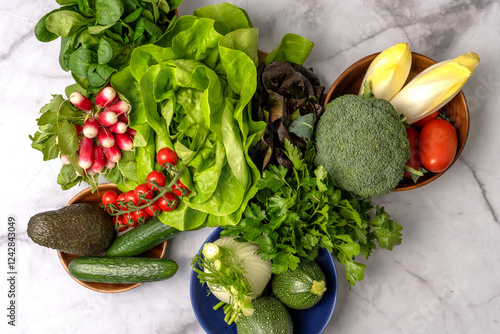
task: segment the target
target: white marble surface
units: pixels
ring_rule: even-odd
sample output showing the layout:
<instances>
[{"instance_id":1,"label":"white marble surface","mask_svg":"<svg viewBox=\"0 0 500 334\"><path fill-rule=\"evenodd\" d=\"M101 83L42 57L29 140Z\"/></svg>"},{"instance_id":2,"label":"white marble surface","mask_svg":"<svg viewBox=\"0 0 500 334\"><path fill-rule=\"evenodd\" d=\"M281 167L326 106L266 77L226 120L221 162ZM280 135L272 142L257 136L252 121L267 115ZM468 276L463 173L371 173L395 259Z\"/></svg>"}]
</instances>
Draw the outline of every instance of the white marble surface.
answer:
<instances>
[{"instance_id":1,"label":"white marble surface","mask_svg":"<svg viewBox=\"0 0 500 334\"><path fill-rule=\"evenodd\" d=\"M329 87L339 74L355 60L399 42L408 42L412 50L438 60L449 59L468 51L476 51L481 57L481 64L464 89L471 111L471 127L466 147L457 163L440 179L418 190L388 194L377 199L403 227L403 243L392 251L376 251L368 261L364 280L349 291L338 266L340 276L338 304L326 333L500 333L500 241L500 176L499 114L500 96L500 2L496 0L414 0L408 1L254 0L231 1L247 10L255 26L260 28L260 49L270 51L286 32L297 33L317 43L308 61L320 75L325 86ZM28 135L36 131L35 120L40 107L72 82L70 75L59 69L58 61L59 42L41 44L34 38L33 29L41 15L58 6L54 0L2 1L0 27L0 134L2 143L0 226L0 333L203 333L190 306L188 282L190 273L189 259L209 233L208 229L182 234L170 243L169 256L180 264L179 272L169 281L148 284L123 294L100 294L78 285L64 272L55 251L32 244L25 232L28 219L35 213L61 207L85 185L63 192L55 182L60 165L56 162L43 162L40 152L31 149ZM7 217L16 218L17 285L16 290L16 327L8 326ZM198 7L219 2L186 0L179 9L180 14L188 14Z\"/></svg>"}]
</instances>

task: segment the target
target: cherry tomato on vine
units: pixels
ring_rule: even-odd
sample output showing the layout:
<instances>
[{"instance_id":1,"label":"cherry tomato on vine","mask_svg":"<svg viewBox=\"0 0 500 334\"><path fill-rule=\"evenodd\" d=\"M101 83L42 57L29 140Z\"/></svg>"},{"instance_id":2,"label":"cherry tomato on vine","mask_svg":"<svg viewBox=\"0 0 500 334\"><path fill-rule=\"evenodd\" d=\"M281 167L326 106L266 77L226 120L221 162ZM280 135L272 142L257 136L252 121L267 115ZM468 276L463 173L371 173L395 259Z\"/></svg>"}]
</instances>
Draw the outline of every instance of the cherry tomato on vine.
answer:
<instances>
[{"instance_id":1,"label":"cherry tomato on vine","mask_svg":"<svg viewBox=\"0 0 500 334\"><path fill-rule=\"evenodd\" d=\"M152 217L157 216L162 211L159 206L157 201L156 201L152 203L147 207L145 208L146 212Z\"/></svg>"},{"instance_id":2,"label":"cherry tomato on vine","mask_svg":"<svg viewBox=\"0 0 500 334\"><path fill-rule=\"evenodd\" d=\"M135 227L137 224L145 222L149 217L149 215L144 208L139 210L133 211L130 214L131 217L134 222L135 223L131 226Z\"/></svg>"},{"instance_id":3,"label":"cherry tomato on vine","mask_svg":"<svg viewBox=\"0 0 500 334\"><path fill-rule=\"evenodd\" d=\"M419 140L420 146L419 148L421 161L424 167L429 171L436 173L442 172L451 165L456 154L457 148L457 135L455 127L450 123L443 119L437 119L425 124L420 133Z\"/></svg>"},{"instance_id":4,"label":"cherry tomato on vine","mask_svg":"<svg viewBox=\"0 0 500 334\"><path fill-rule=\"evenodd\" d=\"M178 205L178 199L173 193L169 192L163 196L158 199L158 206L159 206L161 210L169 212L170 211L172 211L176 209Z\"/></svg>"},{"instance_id":5,"label":"cherry tomato on vine","mask_svg":"<svg viewBox=\"0 0 500 334\"><path fill-rule=\"evenodd\" d=\"M124 231L127 227L127 222L124 215L120 215L118 216L114 216L113 218L113 222L115 225L115 227L116 231L120 232Z\"/></svg>"},{"instance_id":6,"label":"cherry tomato on vine","mask_svg":"<svg viewBox=\"0 0 500 334\"><path fill-rule=\"evenodd\" d=\"M116 201L119 209L124 210L126 210L126 207L124 205L120 204L118 204L121 201L126 201L125 197L126 195L126 193L123 193L119 195L118 196Z\"/></svg>"},{"instance_id":7,"label":"cherry tomato on vine","mask_svg":"<svg viewBox=\"0 0 500 334\"><path fill-rule=\"evenodd\" d=\"M167 164L176 165L178 159L177 155L174 151L167 147L164 147L158 151L156 158L157 158L157 162L163 167Z\"/></svg>"},{"instance_id":8,"label":"cherry tomato on vine","mask_svg":"<svg viewBox=\"0 0 500 334\"><path fill-rule=\"evenodd\" d=\"M159 188L154 185L154 181L160 187L164 187L166 184L166 176L161 172L156 170L149 173L146 179L147 181L147 186L151 189L155 191L159 191Z\"/></svg>"},{"instance_id":9,"label":"cherry tomato on vine","mask_svg":"<svg viewBox=\"0 0 500 334\"><path fill-rule=\"evenodd\" d=\"M137 202L143 204L147 202L144 200L152 199L153 197L153 191L146 185L148 184L139 184L134 190L134 196Z\"/></svg>"},{"instance_id":10,"label":"cherry tomato on vine","mask_svg":"<svg viewBox=\"0 0 500 334\"><path fill-rule=\"evenodd\" d=\"M188 195L191 191L178 179L174 185L172 186L172 190L175 195L179 196L183 196L183 191L185 188L185 195Z\"/></svg>"},{"instance_id":11,"label":"cherry tomato on vine","mask_svg":"<svg viewBox=\"0 0 500 334\"><path fill-rule=\"evenodd\" d=\"M126 221L127 227L133 227L137 225L139 220L135 221L131 211L130 213L125 213L123 214L124 218L124 221Z\"/></svg>"},{"instance_id":12,"label":"cherry tomato on vine","mask_svg":"<svg viewBox=\"0 0 500 334\"><path fill-rule=\"evenodd\" d=\"M133 205L137 205L138 203L138 198L135 196L134 191L135 190L129 190L129 191L125 193L125 202L128 202L132 204Z\"/></svg>"},{"instance_id":13,"label":"cherry tomato on vine","mask_svg":"<svg viewBox=\"0 0 500 334\"><path fill-rule=\"evenodd\" d=\"M118 195L115 191L109 190L111 191L106 191L103 195L101 199L102 204L105 206L109 204L113 204L117 201Z\"/></svg>"}]
</instances>

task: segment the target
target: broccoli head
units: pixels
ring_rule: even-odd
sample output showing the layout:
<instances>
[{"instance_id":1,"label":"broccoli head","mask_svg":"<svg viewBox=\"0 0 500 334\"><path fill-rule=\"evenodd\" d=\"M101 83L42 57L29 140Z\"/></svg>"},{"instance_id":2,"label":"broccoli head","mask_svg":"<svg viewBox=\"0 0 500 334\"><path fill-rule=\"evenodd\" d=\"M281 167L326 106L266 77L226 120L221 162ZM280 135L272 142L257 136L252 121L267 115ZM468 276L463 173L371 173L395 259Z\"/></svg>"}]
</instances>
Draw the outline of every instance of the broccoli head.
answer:
<instances>
[{"instance_id":1,"label":"broccoli head","mask_svg":"<svg viewBox=\"0 0 500 334\"><path fill-rule=\"evenodd\" d=\"M324 113L318 121L315 133L315 141L316 149L315 164L324 166L338 187L364 197L380 196L389 192L398 185L403 176L404 166L410 155L409 143L406 134L405 127L393 106L386 100L347 94L335 99L326 106Z\"/></svg>"}]
</instances>

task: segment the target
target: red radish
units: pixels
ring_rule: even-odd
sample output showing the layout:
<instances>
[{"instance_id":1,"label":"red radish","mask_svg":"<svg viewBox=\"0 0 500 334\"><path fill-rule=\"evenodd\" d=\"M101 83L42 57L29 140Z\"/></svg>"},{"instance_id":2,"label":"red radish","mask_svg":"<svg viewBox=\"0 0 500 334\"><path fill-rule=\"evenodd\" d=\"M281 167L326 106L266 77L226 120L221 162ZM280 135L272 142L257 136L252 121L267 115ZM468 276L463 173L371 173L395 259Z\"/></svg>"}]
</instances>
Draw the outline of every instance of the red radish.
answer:
<instances>
[{"instance_id":1,"label":"red radish","mask_svg":"<svg viewBox=\"0 0 500 334\"><path fill-rule=\"evenodd\" d=\"M114 88L110 86L106 86L98 93L95 100L96 104L99 108L103 108L106 107L111 104L116 97L116 92Z\"/></svg>"},{"instance_id":2,"label":"red radish","mask_svg":"<svg viewBox=\"0 0 500 334\"><path fill-rule=\"evenodd\" d=\"M75 124L77 135L79 135L83 134L83 126L79 124Z\"/></svg>"},{"instance_id":3,"label":"red radish","mask_svg":"<svg viewBox=\"0 0 500 334\"><path fill-rule=\"evenodd\" d=\"M79 166L84 170L89 168L92 166L94 157L93 154L93 140L89 138L86 137L82 137L80 144L79 157Z\"/></svg>"},{"instance_id":4,"label":"red radish","mask_svg":"<svg viewBox=\"0 0 500 334\"><path fill-rule=\"evenodd\" d=\"M104 147L103 150L105 155L109 161L110 163L114 163L118 162L121 158L121 152L117 145L113 145L112 147Z\"/></svg>"},{"instance_id":5,"label":"red radish","mask_svg":"<svg viewBox=\"0 0 500 334\"><path fill-rule=\"evenodd\" d=\"M111 132L119 134L123 134L127 132L128 127L126 123L119 121L118 122L108 127Z\"/></svg>"},{"instance_id":6,"label":"red radish","mask_svg":"<svg viewBox=\"0 0 500 334\"><path fill-rule=\"evenodd\" d=\"M112 111L108 111L104 110L98 114L98 120L99 124L103 126L108 127L114 124L118 121L118 118L116 113Z\"/></svg>"},{"instance_id":7,"label":"red radish","mask_svg":"<svg viewBox=\"0 0 500 334\"><path fill-rule=\"evenodd\" d=\"M91 100L84 96L79 92L75 91L70 95L69 99L72 104L80 109L84 111L89 111L91 110L93 105Z\"/></svg>"},{"instance_id":8,"label":"red radish","mask_svg":"<svg viewBox=\"0 0 500 334\"><path fill-rule=\"evenodd\" d=\"M118 147L124 151L131 151L133 148L133 142L129 135L125 134L116 133L115 136L115 140Z\"/></svg>"},{"instance_id":9,"label":"red radish","mask_svg":"<svg viewBox=\"0 0 500 334\"><path fill-rule=\"evenodd\" d=\"M106 157L106 168L110 170L111 169L113 169L116 165L116 163L112 162Z\"/></svg>"},{"instance_id":10,"label":"red radish","mask_svg":"<svg viewBox=\"0 0 500 334\"><path fill-rule=\"evenodd\" d=\"M88 172L89 175L94 175L98 174L104 169L106 162L106 158L103 151L103 148L97 145L96 144L93 148L94 159L93 163Z\"/></svg>"},{"instance_id":11,"label":"red radish","mask_svg":"<svg viewBox=\"0 0 500 334\"><path fill-rule=\"evenodd\" d=\"M123 122L127 124L128 126L129 122L129 118L125 115L119 115L118 120L119 122Z\"/></svg>"},{"instance_id":12,"label":"red radish","mask_svg":"<svg viewBox=\"0 0 500 334\"><path fill-rule=\"evenodd\" d=\"M85 121L82 132L84 136L88 138L93 138L97 136L99 128L99 125L97 119L93 118L89 118Z\"/></svg>"},{"instance_id":13,"label":"red radish","mask_svg":"<svg viewBox=\"0 0 500 334\"><path fill-rule=\"evenodd\" d=\"M137 132L136 130L130 127L127 129L127 133L133 140Z\"/></svg>"},{"instance_id":14,"label":"red radish","mask_svg":"<svg viewBox=\"0 0 500 334\"><path fill-rule=\"evenodd\" d=\"M115 139L113 135L109 129L104 127L99 127L97 138L99 142L104 148L108 148L113 146L114 144L115 146Z\"/></svg>"},{"instance_id":15,"label":"red radish","mask_svg":"<svg viewBox=\"0 0 500 334\"><path fill-rule=\"evenodd\" d=\"M65 165L69 165L70 163L70 162L66 155L62 154L60 158L63 164Z\"/></svg>"},{"instance_id":16,"label":"red radish","mask_svg":"<svg viewBox=\"0 0 500 334\"><path fill-rule=\"evenodd\" d=\"M112 111L116 113L118 115L124 115L128 114L131 108L130 104L128 102L124 101L118 101L118 102L107 106L105 109L105 111Z\"/></svg>"}]
</instances>

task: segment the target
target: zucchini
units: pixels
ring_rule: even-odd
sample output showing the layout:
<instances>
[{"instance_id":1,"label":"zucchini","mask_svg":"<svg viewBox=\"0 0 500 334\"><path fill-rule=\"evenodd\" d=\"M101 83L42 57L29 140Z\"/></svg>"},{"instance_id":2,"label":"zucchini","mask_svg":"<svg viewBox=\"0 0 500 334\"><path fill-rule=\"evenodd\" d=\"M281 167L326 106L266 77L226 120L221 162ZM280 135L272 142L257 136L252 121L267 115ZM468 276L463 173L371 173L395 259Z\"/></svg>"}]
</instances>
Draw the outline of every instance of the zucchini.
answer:
<instances>
[{"instance_id":1,"label":"zucchini","mask_svg":"<svg viewBox=\"0 0 500 334\"><path fill-rule=\"evenodd\" d=\"M286 308L276 299L272 297L259 297L252 301L255 310L252 316L247 316L241 315L236 319L237 333L240 334L253 334L257 333L276 334L293 334L293 325L291 317Z\"/></svg>"},{"instance_id":2,"label":"zucchini","mask_svg":"<svg viewBox=\"0 0 500 334\"><path fill-rule=\"evenodd\" d=\"M171 277L178 271L178 264L174 261L170 259L156 258L122 257L84 256L75 258L69 263L68 268L69 273L75 278L82 281L91 282L114 283L142 283L163 280Z\"/></svg>"},{"instance_id":3,"label":"zucchini","mask_svg":"<svg viewBox=\"0 0 500 334\"><path fill-rule=\"evenodd\" d=\"M304 310L313 306L319 302L326 291L325 282L325 276L318 264L314 261L301 261L294 271L289 271L273 276L272 283L272 290L276 297L286 306L292 309Z\"/></svg>"},{"instance_id":4,"label":"zucchini","mask_svg":"<svg viewBox=\"0 0 500 334\"><path fill-rule=\"evenodd\" d=\"M106 252L106 256L118 257L135 256L140 254L172 238L178 234L181 231L163 223L156 217L126 232L115 239Z\"/></svg>"}]
</instances>

